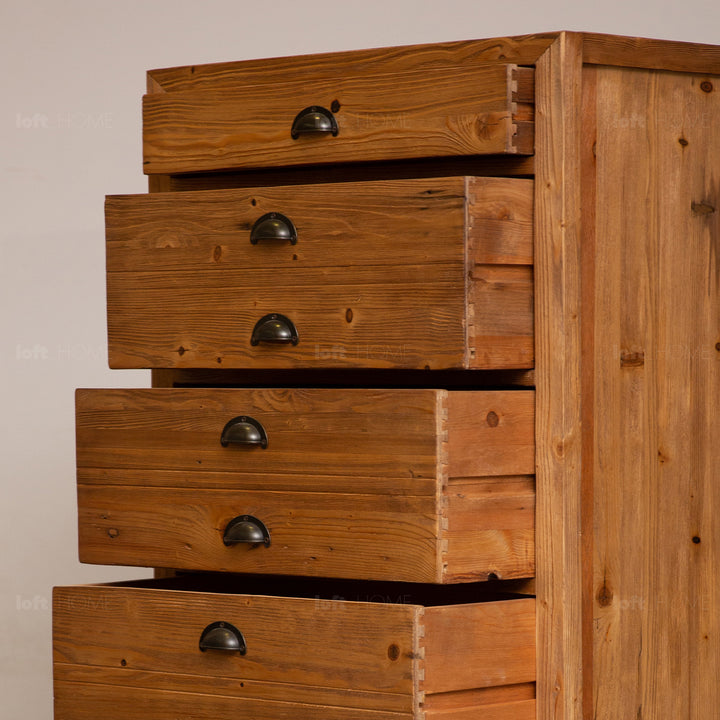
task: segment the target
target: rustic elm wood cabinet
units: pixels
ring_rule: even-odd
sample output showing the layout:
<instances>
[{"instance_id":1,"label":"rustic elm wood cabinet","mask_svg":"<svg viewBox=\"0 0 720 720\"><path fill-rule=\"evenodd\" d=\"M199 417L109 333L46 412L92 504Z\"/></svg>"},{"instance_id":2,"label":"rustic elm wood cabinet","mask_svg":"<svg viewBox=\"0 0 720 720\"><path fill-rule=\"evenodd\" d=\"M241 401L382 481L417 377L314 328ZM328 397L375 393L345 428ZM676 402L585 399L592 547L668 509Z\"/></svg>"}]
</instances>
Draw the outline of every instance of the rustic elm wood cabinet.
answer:
<instances>
[{"instance_id":1,"label":"rustic elm wood cabinet","mask_svg":"<svg viewBox=\"0 0 720 720\"><path fill-rule=\"evenodd\" d=\"M144 107L144 168L151 181L148 196L109 196L106 204L109 355L112 367L153 369L152 389L77 391L79 555L84 562L155 567L153 580L56 589L54 607L55 712L57 720L216 717L488 720L698 720L719 716L720 678L720 477L720 47L578 33L552 34L177 68L149 72Z\"/></svg>"}]
</instances>

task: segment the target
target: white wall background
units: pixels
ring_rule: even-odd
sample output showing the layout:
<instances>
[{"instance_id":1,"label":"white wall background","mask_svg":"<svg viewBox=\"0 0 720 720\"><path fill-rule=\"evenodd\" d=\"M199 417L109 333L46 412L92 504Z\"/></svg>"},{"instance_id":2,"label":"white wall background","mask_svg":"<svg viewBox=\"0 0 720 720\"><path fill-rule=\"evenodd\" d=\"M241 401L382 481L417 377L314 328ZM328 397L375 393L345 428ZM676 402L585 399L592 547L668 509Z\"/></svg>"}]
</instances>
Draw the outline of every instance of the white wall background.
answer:
<instances>
[{"instance_id":1,"label":"white wall background","mask_svg":"<svg viewBox=\"0 0 720 720\"><path fill-rule=\"evenodd\" d=\"M505 4L487 0L364 0L358 3L340 0L154 0L77 0L23 2L4 0L0 9L0 375L2 414L0 430L0 720L48 720L52 717L50 600L52 585L103 581L147 575L145 570L81 566L77 561L74 461L73 392L76 387L149 386L147 371L108 371L105 328L103 195L146 191L141 165L141 100L148 68L383 46L479 38L565 29L592 31L720 44L720 4L715 0L607 0L597 6L563 0L514 0Z\"/></svg>"}]
</instances>

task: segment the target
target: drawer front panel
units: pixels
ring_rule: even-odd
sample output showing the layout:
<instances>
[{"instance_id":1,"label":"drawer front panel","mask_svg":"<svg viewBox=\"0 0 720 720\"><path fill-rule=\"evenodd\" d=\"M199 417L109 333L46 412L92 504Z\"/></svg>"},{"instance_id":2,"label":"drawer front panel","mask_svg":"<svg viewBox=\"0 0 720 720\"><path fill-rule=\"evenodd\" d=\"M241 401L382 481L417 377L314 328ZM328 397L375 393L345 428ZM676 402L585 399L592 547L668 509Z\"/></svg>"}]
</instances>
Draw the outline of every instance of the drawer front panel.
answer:
<instances>
[{"instance_id":1,"label":"drawer front panel","mask_svg":"<svg viewBox=\"0 0 720 720\"><path fill-rule=\"evenodd\" d=\"M108 198L106 206L109 356L112 367L266 368L333 367L406 368L525 368L533 366L532 181L519 179L443 178L246 190L211 191ZM252 344L255 325L271 314L285 315L297 330L297 344ZM297 242L264 239L252 244L253 225L270 213L281 213L296 230Z\"/></svg>"},{"instance_id":2,"label":"drawer front panel","mask_svg":"<svg viewBox=\"0 0 720 720\"><path fill-rule=\"evenodd\" d=\"M298 82L292 75L280 81L210 90L201 88L145 95L143 102L143 147L145 172L167 174L249 168L505 153L533 154L533 113L534 93L533 70L501 63L426 69L423 73L402 72L370 75L354 74L333 78L319 77ZM325 115L317 119L332 132L312 132L293 137L292 126L303 110L311 108Z\"/></svg>"},{"instance_id":3,"label":"drawer front panel","mask_svg":"<svg viewBox=\"0 0 720 720\"><path fill-rule=\"evenodd\" d=\"M81 487L78 495L80 562L202 570L358 578L432 581L436 580L437 530L438 515L434 498L390 498L386 496L337 495L322 493L270 493L212 490L202 492L175 488ZM224 540L232 520L249 515L255 525L264 524L270 539L269 547L244 540L235 545L226 545Z\"/></svg>"},{"instance_id":4,"label":"drawer front panel","mask_svg":"<svg viewBox=\"0 0 720 720\"><path fill-rule=\"evenodd\" d=\"M129 585L55 588L53 618L56 707L68 713L62 718L87 718L88 708L108 707L111 717L124 717L102 700L121 691L161 713L180 707L177 692L196 708L201 718L212 706L202 700L217 697L216 707L257 712L259 717L289 717L295 708L303 718L312 706L324 718L328 708L349 710L343 717L364 718L370 710L376 717L419 717L425 700L430 717L445 717L448 709L526 710L533 704L535 672L535 603L530 599L426 607L416 604L422 592L401 585L365 586L371 602L328 599L327 591L309 598L215 592L156 589L158 582L146 581L136 588ZM199 642L204 629L221 621L241 633L246 654L210 649L201 652ZM74 704L69 701L72 686L78 688ZM130 709L119 697L119 708ZM515 717L500 713L497 718Z\"/></svg>"},{"instance_id":5,"label":"drawer front panel","mask_svg":"<svg viewBox=\"0 0 720 720\"><path fill-rule=\"evenodd\" d=\"M137 390L78 390L76 404L80 554L84 562L247 572L320 575L429 582L465 582L489 577L528 577L534 573L534 393L530 391L475 391L330 389L155 389ZM224 536L230 520L247 515L259 520L272 536L269 546L225 545ZM223 429L237 419L252 419L264 433L268 445L222 444Z\"/></svg>"}]
</instances>

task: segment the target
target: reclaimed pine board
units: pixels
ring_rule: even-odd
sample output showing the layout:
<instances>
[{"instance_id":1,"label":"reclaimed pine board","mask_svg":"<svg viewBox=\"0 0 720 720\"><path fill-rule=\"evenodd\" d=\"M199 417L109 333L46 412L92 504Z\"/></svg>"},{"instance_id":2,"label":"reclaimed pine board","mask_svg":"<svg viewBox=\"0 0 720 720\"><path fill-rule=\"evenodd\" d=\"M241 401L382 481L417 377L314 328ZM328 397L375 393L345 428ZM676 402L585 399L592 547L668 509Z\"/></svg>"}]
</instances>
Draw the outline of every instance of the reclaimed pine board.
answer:
<instances>
[{"instance_id":1,"label":"reclaimed pine board","mask_svg":"<svg viewBox=\"0 0 720 720\"><path fill-rule=\"evenodd\" d=\"M720 79L692 74L610 68L597 68L597 208L597 239L595 349L596 454L594 476L594 615L595 717L602 720L626 716L671 720L700 720L720 704L720 606L720 525L717 521L720 456L720 343L720 198L716 169L720 163Z\"/></svg>"}]
</instances>

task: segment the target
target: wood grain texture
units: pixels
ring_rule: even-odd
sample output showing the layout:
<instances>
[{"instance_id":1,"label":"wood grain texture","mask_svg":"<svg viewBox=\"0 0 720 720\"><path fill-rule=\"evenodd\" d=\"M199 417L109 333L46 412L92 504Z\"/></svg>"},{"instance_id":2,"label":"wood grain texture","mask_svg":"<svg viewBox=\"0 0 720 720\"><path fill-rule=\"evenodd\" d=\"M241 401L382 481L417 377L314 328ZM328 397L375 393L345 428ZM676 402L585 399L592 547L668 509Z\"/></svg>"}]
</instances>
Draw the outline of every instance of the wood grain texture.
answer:
<instances>
[{"instance_id":1,"label":"wood grain texture","mask_svg":"<svg viewBox=\"0 0 720 720\"><path fill-rule=\"evenodd\" d=\"M289 700L294 684L317 687L321 698L323 688L411 695L418 662L413 656L413 634L421 608L413 605L195 592L104 586L76 586L54 590L54 662L192 676L185 690L212 694L215 678L287 683ZM247 655L198 650L198 641L205 626L216 621L228 621L243 633L247 646ZM394 660L389 657L387 648L394 643L400 654ZM398 704L391 699L391 708Z\"/></svg>"},{"instance_id":2,"label":"wood grain texture","mask_svg":"<svg viewBox=\"0 0 720 720\"><path fill-rule=\"evenodd\" d=\"M468 177L468 238L469 254L477 265L498 264L510 264L533 265L534 216L534 182L529 179L513 179L485 177Z\"/></svg>"},{"instance_id":3,"label":"wood grain texture","mask_svg":"<svg viewBox=\"0 0 720 720\"><path fill-rule=\"evenodd\" d=\"M447 395L448 473L449 478L488 477L525 474L534 474L535 458L534 424L535 418L535 394L531 391L452 391Z\"/></svg>"},{"instance_id":4,"label":"wood grain texture","mask_svg":"<svg viewBox=\"0 0 720 720\"><path fill-rule=\"evenodd\" d=\"M422 618L425 630L423 643L425 676L423 687L425 693L447 692L469 688L530 682L535 681L535 600L530 598L503 602L425 608Z\"/></svg>"},{"instance_id":5,"label":"wood grain texture","mask_svg":"<svg viewBox=\"0 0 720 720\"><path fill-rule=\"evenodd\" d=\"M428 264L445 263L461 243L465 219L465 185L463 177L426 180L380 181L365 183L338 183L320 187L312 185L139 195L107 197L105 210L106 226L107 266L109 272L190 270L211 269L219 273L235 270L275 269L282 271L308 267L328 267L334 259L338 264L395 266L406 262L417 253ZM291 220L297 231L297 243L261 241L255 246L250 243L251 230L257 220L269 212L281 213ZM478 203L482 204L485 196L480 192ZM514 181L497 180L511 186Z\"/></svg>"},{"instance_id":6,"label":"wood grain texture","mask_svg":"<svg viewBox=\"0 0 720 720\"><path fill-rule=\"evenodd\" d=\"M535 700L522 700L480 707L460 708L441 711L426 711L424 720L476 720L479 716L484 720L536 720L536 705Z\"/></svg>"},{"instance_id":7,"label":"wood grain texture","mask_svg":"<svg viewBox=\"0 0 720 720\"><path fill-rule=\"evenodd\" d=\"M537 720L576 720L582 716L582 570L580 540L582 536L581 453L581 345L580 338L581 200L581 137L582 37L564 33L539 60L536 70L537 116L535 281L536 357L537 526L538 664Z\"/></svg>"},{"instance_id":8,"label":"wood grain texture","mask_svg":"<svg viewBox=\"0 0 720 720\"><path fill-rule=\"evenodd\" d=\"M137 471L137 476L128 474L125 484L250 490L399 494L434 497L437 472L436 439L437 390L312 389L244 389L240 388L186 389L159 389L79 390L76 394L76 431L79 469L83 471L82 482L92 482L90 473L96 469L95 482L108 485L108 472L121 478L124 471ZM221 446L220 439L226 423L237 416L250 416L262 424L268 437L268 448Z\"/></svg>"},{"instance_id":9,"label":"wood grain texture","mask_svg":"<svg viewBox=\"0 0 720 720\"><path fill-rule=\"evenodd\" d=\"M720 91L705 75L597 68L597 209L597 231L595 391L597 412L594 519L597 530L594 559L594 611L595 717L601 720L620 717L697 720L713 714L720 701L720 576L717 571L720 548L720 527L717 522L720 421L716 406L720 391L720 193L716 169L720 161Z\"/></svg>"},{"instance_id":10,"label":"wood grain texture","mask_svg":"<svg viewBox=\"0 0 720 720\"><path fill-rule=\"evenodd\" d=\"M196 692L236 699L250 707L256 702L263 708L262 701L271 701L270 708L276 703L297 703L302 705L335 706L356 710L385 711L395 713L408 713L412 708L412 697L406 694L356 690L344 688L324 687L281 682L272 682L215 675L210 679L186 673L151 671L131 668L127 665L109 666L55 662L53 668L55 686L65 683L72 684L87 683L97 686L107 686L108 695L112 696L111 686L115 686L121 693L123 689L133 688L168 692L168 698L174 697L170 693ZM498 703L515 702L513 693L499 693ZM512 690L512 688L486 688L491 693L497 690Z\"/></svg>"},{"instance_id":11,"label":"wood grain texture","mask_svg":"<svg viewBox=\"0 0 720 720\"><path fill-rule=\"evenodd\" d=\"M585 63L591 64L701 73L720 74L720 47L713 45L610 35L591 33L583 33L583 57Z\"/></svg>"},{"instance_id":12,"label":"wood grain texture","mask_svg":"<svg viewBox=\"0 0 720 720\"><path fill-rule=\"evenodd\" d=\"M480 482L452 482L446 492L445 518L447 526L442 534L447 543L444 559L444 578L447 583L493 578L508 579L533 576L535 572L535 487L533 478L498 478ZM482 566L478 562L477 557L482 557Z\"/></svg>"},{"instance_id":13,"label":"wood grain texture","mask_svg":"<svg viewBox=\"0 0 720 720\"><path fill-rule=\"evenodd\" d=\"M466 720L473 709L497 720L525 718L534 697L534 600L521 600L426 607L392 602L359 602L221 593L195 592L156 589L149 587L123 585L55 588L53 601L54 659L56 718L90 718L95 713L125 719L141 706L145 717L178 717L170 713L191 709L192 717L204 718L211 707L260 718L303 717L314 708L318 718L341 709L343 718L422 718L427 704L428 717L449 720ZM198 650L198 640L204 626L221 618L242 631L248 648L245 656ZM467 633L468 623L479 628L479 633Z\"/></svg>"},{"instance_id":14,"label":"wood grain texture","mask_svg":"<svg viewBox=\"0 0 720 720\"><path fill-rule=\"evenodd\" d=\"M476 712L480 707L484 710L493 706L533 701L535 697L535 683L521 683L511 685L480 688L469 690L426 695L423 702L423 710L427 713L437 713L437 717L445 717L444 713L462 713L474 708Z\"/></svg>"},{"instance_id":15,"label":"wood grain texture","mask_svg":"<svg viewBox=\"0 0 720 720\"><path fill-rule=\"evenodd\" d=\"M533 367L535 362L533 309L534 305L534 283L532 266L522 265L475 265L469 270L468 305L468 354L467 367L477 369Z\"/></svg>"},{"instance_id":16,"label":"wood grain texture","mask_svg":"<svg viewBox=\"0 0 720 720\"><path fill-rule=\"evenodd\" d=\"M221 90L244 85L264 84L286 79L289 73L298 78L337 78L352 74L370 74L414 71L419 73L433 69L448 70L459 65L477 65L488 63L506 62L521 65L532 65L554 40L557 32L522 36L356 50L289 57L265 58L232 62L194 65L152 70L148 72L159 92L180 92L190 90Z\"/></svg>"},{"instance_id":17,"label":"wood grain texture","mask_svg":"<svg viewBox=\"0 0 720 720\"><path fill-rule=\"evenodd\" d=\"M269 368L322 367L353 368L532 368L532 269L525 263L532 226L528 221L530 180L492 178L481 183L460 178L447 178L313 186L157 194L108 198L106 205L107 237L108 326L111 367ZM271 312L286 314L297 326L300 340L297 346L250 346L251 331L258 319ZM298 232L298 243L249 243L252 224L267 212L281 212L292 220ZM466 276L466 265L472 266L469 283ZM507 210L517 202L517 213ZM509 264L489 264L500 259Z\"/></svg>"},{"instance_id":18,"label":"wood grain texture","mask_svg":"<svg viewBox=\"0 0 720 720\"><path fill-rule=\"evenodd\" d=\"M442 391L423 389L325 389L157 388L153 389L77 390L76 395L76 432L79 469L87 475L82 482L90 482L91 470L115 471L136 470L144 473L143 485L168 485L173 471L185 473L177 486L219 488L381 493L435 496L439 466L436 442L438 433L448 437L448 472L451 477L468 478L531 474L534 468L534 393L530 391ZM262 424L268 436L268 448L221 447L219 438L226 423L236 416L252 416ZM447 398L448 417L438 416L438 397ZM220 471L226 475L212 483L210 475ZM107 475L98 473L96 481L108 485ZM307 487L305 477L317 478ZM154 471L161 473L157 481L153 480Z\"/></svg>"},{"instance_id":19,"label":"wood grain texture","mask_svg":"<svg viewBox=\"0 0 720 720\"><path fill-rule=\"evenodd\" d=\"M512 77L513 66L504 63L458 66L450 72L445 68L387 74L350 74L325 80L322 75L302 83L290 73L274 82L213 90L197 90L145 95L143 102L143 152L145 173L175 173L359 161L389 160L407 158L506 153L532 154L532 120L516 124L514 114L519 97L513 90L524 87ZM292 138L290 131L296 114L310 106L333 108L338 127L337 138L329 134ZM430 96L426 91L427 87L434 88Z\"/></svg>"},{"instance_id":20,"label":"wood grain texture","mask_svg":"<svg viewBox=\"0 0 720 720\"><path fill-rule=\"evenodd\" d=\"M431 582L466 582L491 577L530 577L533 573L533 483L510 483L506 477L534 471L534 395L532 391L337 390L163 389L143 390L78 390L76 398L80 555L85 562L194 569L392 579ZM223 529L233 517L249 514L260 518L271 531L271 548L226 547L222 542ZM222 447L219 440L224 424L236 416L250 416L262 424L268 436L268 448ZM452 478L444 500L448 472Z\"/></svg>"},{"instance_id":21,"label":"wood grain texture","mask_svg":"<svg viewBox=\"0 0 720 720\"><path fill-rule=\"evenodd\" d=\"M142 708L142 717L146 720L173 720L189 718L193 720L215 720L219 717L251 717L255 720L337 720L339 707L321 705L314 702L300 703L239 698L220 694L201 694L185 690L173 691L100 684L56 681L55 685L54 716L57 720L95 720L99 717L109 720L126 720L137 714L138 708ZM342 717L347 720L409 720L415 716L410 712L401 713L342 707Z\"/></svg>"},{"instance_id":22,"label":"wood grain texture","mask_svg":"<svg viewBox=\"0 0 720 720\"><path fill-rule=\"evenodd\" d=\"M78 489L79 554L81 562L197 570L370 579L393 579L418 582L437 582L436 552L438 515L435 498L395 497L379 495L213 490L119 486L80 485ZM269 547L244 544L227 546L222 542L226 526L234 517L251 515L265 523L272 541Z\"/></svg>"}]
</instances>

